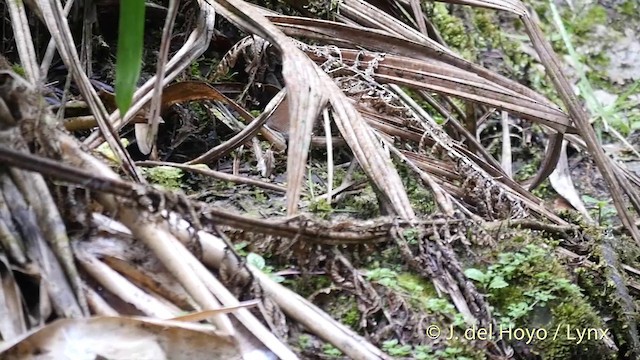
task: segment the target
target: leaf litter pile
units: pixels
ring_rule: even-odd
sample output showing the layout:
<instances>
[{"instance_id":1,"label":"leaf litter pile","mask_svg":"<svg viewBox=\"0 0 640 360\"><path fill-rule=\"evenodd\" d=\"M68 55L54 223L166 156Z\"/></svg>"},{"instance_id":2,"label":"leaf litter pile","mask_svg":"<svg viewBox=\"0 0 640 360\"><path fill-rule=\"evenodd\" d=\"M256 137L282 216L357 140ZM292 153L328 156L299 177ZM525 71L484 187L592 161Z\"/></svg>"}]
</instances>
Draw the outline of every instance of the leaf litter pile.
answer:
<instances>
[{"instance_id":1,"label":"leaf litter pile","mask_svg":"<svg viewBox=\"0 0 640 360\"><path fill-rule=\"evenodd\" d=\"M633 214L640 209L639 178L605 154L550 45L535 19L520 0L455 0L458 8L482 8L511 17L525 32L557 95L558 103L501 74L464 59L449 48L422 3L413 0L298 2L254 5L240 0L147 3L146 40L142 77L128 112L120 115L113 91L118 1L70 2L34 0L3 4L5 57L0 57L0 355L8 359L201 359L341 358L364 359L410 358L415 359L574 359L635 358L640 355L636 318L638 232ZM618 211L619 227L598 228L575 193L567 165L567 143L591 156ZM520 151L509 129L531 130L532 123L547 143L539 166L526 182L514 180L512 169ZM578 211L559 213L531 192L551 176L562 184L563 195ZM500 154L475 135L489 122L499 127Z\"/></svg>"}]
</instances>

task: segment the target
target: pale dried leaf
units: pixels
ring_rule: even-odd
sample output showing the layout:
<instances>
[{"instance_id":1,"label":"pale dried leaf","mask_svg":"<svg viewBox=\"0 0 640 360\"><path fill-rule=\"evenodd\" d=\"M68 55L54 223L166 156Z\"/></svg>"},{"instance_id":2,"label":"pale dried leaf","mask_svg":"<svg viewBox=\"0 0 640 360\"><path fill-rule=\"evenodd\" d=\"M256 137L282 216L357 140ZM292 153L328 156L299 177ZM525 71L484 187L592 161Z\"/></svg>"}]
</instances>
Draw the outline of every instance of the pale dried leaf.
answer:
<instances>
[{"instance_id":1,"label":"pale dried leaf","mask_svg":"<svg viewBox=\"0 0 640 360\"><path fill-rule=\"evenodd\" d=\"M567 146L567 141L563 141L558 163L557 164L555 170L549 177L550 182L555 191L572 205L577 210L583 215L588 222L593 222L593 220L589 214L584 204L573 183L570 170L568 165L567 152L566 154Z\"/></svg>"},{"instance_id":2,"label":"pale dried leaf","mask_svg":"<svg viewBox=\"0 0 640 360\"><path fill-rule=\"evenodd\" d=\"M26 324L23 316L22 295L8 262L6 257L0 253L0 337L5 341L9 341L26 331Z\"/></svg>"},{"instance_id":3,"label":"pale dried leaf","mask_svg":"<svg viewBox=\"0 0 640 360\"><path fill-rule=\"evenodd\" d=\"M216 334L211 326L198 326L176 321L164 321L145 318L110 317L97 317L76 320L68 319L59 320L44 327L33 331L19 340L0 345L0 353L3 359L39 360L52 359L94 360L98 358L115 359L152 359L156 360L169 359L241 359L240 353L228 338Z\"/></svg>"}]
</instances>

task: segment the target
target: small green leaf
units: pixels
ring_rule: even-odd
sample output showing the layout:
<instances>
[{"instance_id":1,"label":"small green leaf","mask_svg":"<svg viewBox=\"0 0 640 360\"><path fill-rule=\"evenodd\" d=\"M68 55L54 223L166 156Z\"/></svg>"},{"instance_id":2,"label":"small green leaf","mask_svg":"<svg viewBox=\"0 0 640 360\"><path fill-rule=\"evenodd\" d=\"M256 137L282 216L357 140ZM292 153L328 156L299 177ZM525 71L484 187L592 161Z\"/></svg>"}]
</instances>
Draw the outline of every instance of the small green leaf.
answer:
<instances>
[{"instance_id":1,"label":"small green leaf","mask_svg":"<svg viewBox=\"0 0 640 360\"><path fill-rule=\"evenodd\" d=\"M97 148L97 151L103 155L107 158L115 163L120 163L119 159L111 149L111 148L108 143L105 142ZM127 138L121 138L120 140L123 146L124 147L128 146L129 142Z\"/></svg>"},{"instance_id":2,"label":"small green leaf","mask_svg":"<svg viewBox=\"0 0 640 360\"><path fill-rule=\"evenodd\" d=\"M470 268L465 270L464 273L468 278L483 283L486 279L486 274L479 270L474 268Z\"/></svg>"},{"instance_id":3,"label":"small green leaf","mask_svg":"<svg viewBox=\"0 0 640 360\"><path fill-rule=\"evenodd\" d=\"M122 117L131 105L133 96L140 73L142 60L145 16L145 0L129 0L120 2L120 10L118 39L115 90L116 103L120 111Z\"/></svg>"},{"instance_id":4,"label":"small green leaf","mask_svg":"<svg viewBox=\"0 0 640 360\"><path fill-rule=\"evenodd\" d=\"M588 195L584 195L583 194L582 199L585 203L592 204L594 204L599 202L599 200L595 198Z\"/></svg>"},{"instance_id":5,"label":"small green leaf","mask_svg":"<svg viewBox=\"0 0 640 360\"><path fill-rule=\"evenodd\" d=\"M502 276L497 276L493 278L489 285L489 288L492 289L499 289L504 288L508 286L508 284L504 279Z\"/></svg>"},{"instance_id":6,"label":"small green leaf","mask_svg":"<svg viewBox=\"0 0 640 360\"><path fill-rule=\"evenodd\" d=\"M265 268L266 263L263 257L257 254L253 253L249 253L246 258L247 263L252 265L256 267L257 269L262 270Z\"/></svg>"}]
</instances>

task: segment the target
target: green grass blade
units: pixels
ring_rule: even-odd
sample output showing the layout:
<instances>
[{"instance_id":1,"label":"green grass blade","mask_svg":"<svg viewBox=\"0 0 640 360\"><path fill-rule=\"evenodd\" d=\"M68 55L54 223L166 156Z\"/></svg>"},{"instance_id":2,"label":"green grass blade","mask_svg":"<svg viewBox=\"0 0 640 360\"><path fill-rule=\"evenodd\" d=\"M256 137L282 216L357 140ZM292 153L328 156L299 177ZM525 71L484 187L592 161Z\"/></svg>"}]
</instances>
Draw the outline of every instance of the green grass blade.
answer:
<instances>
[{"instance_id":1,"label":"green grass blade","mask_svg":"<svg viewBox=\"0 0 640 360\"><path fill-rule=\"evenodd\" d=\"M596 97L590 82L587 77L584 65L581 61L579 55L573 46L570 34L565 28L558 10L554 3L550 0L549 5L552 14L553 20L560 34L569 55L572 63L580 79L578 86L580 90L580 94L585 100L588 110L592 116L597 116L603 119L607 119L607 114L602 110L604 109Z\"/></svg>"},{"instance_id":2,"label":"green grass blade","mask_svg":"<svg viewBox=\"0 0 640 360\"><path fill-rule=\"evenodd\" d=\"M132 99L140 73L142 60L145 16L145 0L122 0L120 3L120 11L116 71L115 100L122 117L131 105Z\"/></svg>"}]
</instances>

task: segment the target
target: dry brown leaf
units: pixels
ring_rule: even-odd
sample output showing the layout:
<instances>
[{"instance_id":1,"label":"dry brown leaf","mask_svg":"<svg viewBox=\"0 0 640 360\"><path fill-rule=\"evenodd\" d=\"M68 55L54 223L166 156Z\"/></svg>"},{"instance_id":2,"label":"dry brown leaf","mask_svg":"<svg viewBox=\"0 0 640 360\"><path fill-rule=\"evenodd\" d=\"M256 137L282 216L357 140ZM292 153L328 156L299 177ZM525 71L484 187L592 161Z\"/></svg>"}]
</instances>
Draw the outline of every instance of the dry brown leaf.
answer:
<instances>
[{"instance_id":1,"label":"dry brown leaf","mask_svg":"<svg viewBox=\"0 0 640 360\"><path fill-rule=\"evenodd\" d=\"M22 295L14 277L8 261L4 254L0 253L0 337L5 341L9 341L25 332L26 330L26 324L23 316Z\"/></svg>"},{"instance_id":2,"label":"dry brown leaf","mask_svg":"<svg viewBox=\"0 0 640 360\"><path fill-rule=\"evenodd\" d=\"M17 340L0 344L0 354L3 359L37 360L56 359L93 360L99 358L115 360L144 359L160 360L165 359L184 360L201 359L242 359L241 354L227 337L217 335L211 326L197 325L177 321L122 317L96 317L75 320L69 319L59 320L29 333Z\"/></svg>"}]
</instances>

